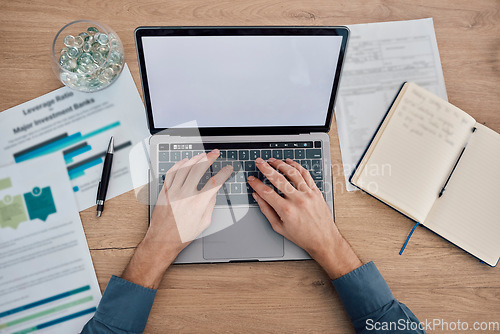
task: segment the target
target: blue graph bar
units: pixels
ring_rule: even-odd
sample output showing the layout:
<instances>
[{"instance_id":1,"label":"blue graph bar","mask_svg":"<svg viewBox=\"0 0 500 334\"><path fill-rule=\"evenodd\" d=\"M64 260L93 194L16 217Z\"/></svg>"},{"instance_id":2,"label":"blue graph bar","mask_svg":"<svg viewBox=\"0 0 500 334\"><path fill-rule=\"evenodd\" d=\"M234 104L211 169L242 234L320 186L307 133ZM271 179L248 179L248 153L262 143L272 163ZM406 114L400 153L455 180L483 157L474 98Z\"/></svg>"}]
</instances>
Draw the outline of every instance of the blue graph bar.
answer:
<instances>
[{"instance_id":1,"label":"blue graph bar","mask_svg":"<svg viewBox=\"0 0 500 334\"><path fill-rule=\"evenodd\" d=\"M86 174L82 171L77 173L73 172L68 172L70 180L72 180L85 175ZM75 191L75 192L79 190L80 189L76 190Z\"/></svg>"},{"instance_id":2,"label":"blue graph bar","mask_svg":"<svg viewBox=\"0 0 500 334\"><path fill-rule=\"evenodd\" d=\"M14 334L26 334L58 324L68 321L87 314L92 313L96 311L96 307L93 307L88 309L77 312L63 317L47 322L34 326L30 328L13 333Z\"/></svg>"},{"instance_id":3,"label":"blue graph bar","mask_svg":"<svg viewBox=\"0 0 500 334\"><path fill-rule=\"evenodd\" d=\"M103 162L102 158L98 158L98 159L93 160L69 171L69 175L71 180L80 176L84 175L84 172L85 170L100 164Z\"/></svg>"},{"instance_id":4,"label":"blue graph bar","mask_svg":"<svg viewBox=\"0 0 500 334\"><path fill-rule=\"evenodd\" d=\"M39 306L45 304L64 298L68 297L75 294L89 290L90 290L90 286L88 285L74 290L69 291L44 299L28 304L0 313L0 318L14 314L20 312Z\"/></svg>"},{"instance_id":5,"label":"blue graph bar","mask_svg":"<svg viewBox=\"0 0 500 334\"><path fill-rule=\"evenodd\" d=\"M68 134L67 133L63 133L61 134L41 142L37 143L37 144L30 147L28 147L20 151L13 154L13 157L16 158L27 153L35 150L41 147L43 147L49 144L57 141L68 136Z\"/></svg>"},{"instance_id":6,"label":"blue graph bar","mask_svg":"<svg viewBox=\"0 0 500 334\"><path fill-rule=\"evenodd\" d=\"M91 150L91 146L89 145L87 145L83 147L73 151L64 156L64 157L66 164L72 163L73 162L73 158L79 155L89 151Z\"/></svg>"},{"instance_id":7,"label":"blue graph bar","mask_svg":"<svg viewBox=\"0 0 500 334\"><path fill-rule=\"evenodd\" d=\"M79 132L76 133L31 151L21 155L14 157L16 163L17 163L34 158L50 153L60 150L73 145L79 142L94 136L111 129L120 125L119 121L108 125L93 131L85 135L83 135Z\"/></svg>"},{"instance_id":8,"label":"blue graph bar","mask_svg":"<svg viewBox=\"0 0 500 334\"><path fill-rule=\"evenodd\" d=\"M92 132L91 132L84 136L84 139L86 139L90 137L94 136L103 132L111 129L115 127L120 125L120 123L118 120L117 122L110 124L102 128L96 130Z\"/></svg>"},{"instance_id":9,"label":"blue graph bar","mask_svg":"<svg viewBox=\"0 0 500 334\"><path fill-rule=\"evenodd\" d=\"M36 329L41 329L49 327L69 320L91 313L96 311L96 307L94 307L74 313L67 316L56 319L36 326L38 328Z\"/></svg>"},{"instance_id":10,"label":"blue graph bar","mask_svg":"<svg viewBox=\"0 0 500 334\"><path fill-rule=\"evenodd\" d=\"M40 156L46 154L54 152L68 146L72 145L75 141L79 141L82 137L80 132L74 134L42 147L15 158L15 162L18 163Z\"/></svg>"}]
</instances>

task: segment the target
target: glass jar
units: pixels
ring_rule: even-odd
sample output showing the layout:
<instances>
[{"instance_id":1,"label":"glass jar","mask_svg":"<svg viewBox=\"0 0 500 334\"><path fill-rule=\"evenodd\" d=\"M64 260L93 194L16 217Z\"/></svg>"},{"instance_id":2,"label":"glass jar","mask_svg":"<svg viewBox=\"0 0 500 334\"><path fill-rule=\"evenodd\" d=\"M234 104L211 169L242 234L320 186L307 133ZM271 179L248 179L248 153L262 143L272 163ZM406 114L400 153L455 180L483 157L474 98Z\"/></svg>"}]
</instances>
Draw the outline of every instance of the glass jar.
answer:
<instances>
[{"instance_id":1,"label":"glass jar","mask_svg":"<svg viewBox=\"0 0 500 334\"><path fill-rule=\"evenodd\" d=\"M55 73L62 83L68 87L83 92L93 92L101 90L107 87L117 79L123 69L124 63L124 52L122 43L117 34L107 26L103 24L88 20L78 20L65 25L57 34L54 40L52 49L53 67Z\"/></svg>"}]
</instances>

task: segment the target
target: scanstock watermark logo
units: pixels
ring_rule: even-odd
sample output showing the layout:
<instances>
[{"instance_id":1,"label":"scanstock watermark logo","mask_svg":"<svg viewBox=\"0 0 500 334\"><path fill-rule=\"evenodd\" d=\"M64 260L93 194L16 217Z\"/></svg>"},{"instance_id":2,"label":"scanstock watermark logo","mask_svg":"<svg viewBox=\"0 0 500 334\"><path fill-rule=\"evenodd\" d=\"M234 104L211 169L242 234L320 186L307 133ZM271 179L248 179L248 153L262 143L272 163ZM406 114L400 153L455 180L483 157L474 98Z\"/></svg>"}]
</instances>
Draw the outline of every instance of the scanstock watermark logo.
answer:
<instances>
[{"instance_id":1,"label":"scanstock watermark logo","mask_svg":"<svg viewBox=\"0 0 500 334\"><path fill-rule=\"evenodd\" d=\"M419 331L434 332L434 331L450 333L459 333L464 332L468 333L475 332L484 333L486 332L491 333L500 332L500 321L484 321L468 322L459 320L453 321L447 321L443 319L425 319L425 321L418 322L414 322L408 319L400 319L397 321L389 321L385 322L372 319L366 319L365 326L366 331L380 332L380 331L388 333L397 332L415 332Z\"/></svg>"},{"instance_id":2,"label":"scanstock watermark logo","mask_svg":"<svg viewBox=\"0 0 500 334\"><path fill-rule=\"evenodd\" d=\"M185 201L197 196L201 199L213 193L211 187L206 187L193 192L178 191L180 195L171 197L167 195L168 190L164 183L167 171L162 169L163 164L173 166L178 159L174 161L170 159L165 163L160 158L163 152L159 149L163 143L169 143L172 152L190 152L189 159L197 155L203 156L196 163L200 169L208 170L209 164L204 152L205 152L203 140L196 122L191 121L157 133L133 146L129 154L129 159L132 182L138 202L150 206L150 214L155 207L162 206L170 207L183 242L192 241L190 227L181 225L183 212L176 210ZM212 234L229 227L244 218L250 207L249 201L244 205L240 205L236 208L230 207L226 210L218 210L216 220L201 234L194 239ZM244 171L234 171L234 178L237 178L239 173ZM189 165L186 169L189 172L193 166ZM175 174L181 174L182 166Z\"/></svg>"}]
</instances>

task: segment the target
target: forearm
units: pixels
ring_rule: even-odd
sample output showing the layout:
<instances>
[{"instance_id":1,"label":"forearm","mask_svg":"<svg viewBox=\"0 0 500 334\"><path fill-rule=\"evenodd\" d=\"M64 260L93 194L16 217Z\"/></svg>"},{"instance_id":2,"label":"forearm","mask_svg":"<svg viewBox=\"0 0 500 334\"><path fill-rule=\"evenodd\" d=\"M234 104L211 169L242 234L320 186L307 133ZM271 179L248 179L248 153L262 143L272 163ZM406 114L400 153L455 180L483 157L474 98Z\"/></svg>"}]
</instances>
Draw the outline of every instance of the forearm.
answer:
<instances>
[{"instance_id":1,"label":"forearm","mask_svg":"<svg viewBox=\"0 0 500 334\"><path fill-rule=\"evenodd\" d=\"M159 244L147 235L144 239L138 246L132 258L122 275L122 278L130 282L152 289L158 289L165 272L178 255L178 251L175 249L166 249L169 245Z\"/></svg>"},{"instance_id":2,"label":"forearm","mask_svg":"<svg viewBox=\"0 0 500 334\"><path fill-rule=\"evenodd\" d=\"M333 240L330 246L322 247L315 251L311 251L311 255L325 271L332 280L336 279L343 276L361 266L362 266L362 263L352 248L339 232L336 232L332 238Z\"/></svg>"},{"instance_id":3,"label":"forearm","mask_svg":"<svg viewBox=\"0 0 500 334\"><path fill-rule=\"evenodd\" d=\"M405 305L396 300L387 284L372 261L363 265L349 244L335 227L330 233L328 246L320 247L311 254L326 272L332 281L357 333L377 333L386 326L398 326L392 333L425 333L418 328L418 319Z\"/></svg>"},{"instance_id":4,"label":"forearm","mask_svg":"<svg viewBox=\"0 0 500 334\"><path fill-rule=\"evenodd\" d=\"M108 333L139 333L144 330L155 295L166 270L178 254L178 250L173 247L169 248L164 244L159 244L147 235L137 248L127 267L120 278L113 276L108 284L95 315L85 326L82 332L87 334Z\"/></svg>"}]
</instances>

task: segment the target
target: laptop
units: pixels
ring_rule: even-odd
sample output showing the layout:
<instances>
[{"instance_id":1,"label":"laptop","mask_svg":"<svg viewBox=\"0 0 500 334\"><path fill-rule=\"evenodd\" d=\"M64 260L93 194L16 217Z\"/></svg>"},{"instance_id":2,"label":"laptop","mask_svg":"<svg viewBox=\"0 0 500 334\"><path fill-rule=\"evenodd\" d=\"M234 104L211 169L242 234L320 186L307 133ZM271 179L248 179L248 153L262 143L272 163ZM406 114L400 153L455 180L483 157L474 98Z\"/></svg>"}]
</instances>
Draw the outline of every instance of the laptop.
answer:
<instances>
[{"instance_id":1,"label":"laptop","mask_svg":"<svg viewBox=\"0 0 500 334\"><path fill-rule=\"evenodd\" d=\"M293 159L309 170L333 213L332 173L328 132L330 128L349 32L346 27L140 27L134 30L149 129L152 135L150 142L150 198L156 199L163 183L164 175L177 161L217 148L221 151L220 157L200 180L199 189L225 165L232 164L235 172L219 191L210 227L179 254L174 263L200 263L293 260L310 259L309 254L274 231L251 195L253 191L246 181L250 175L259 178L266 184L272 186L255 167L255 158Z\"/></svg>"}]
</instances>

